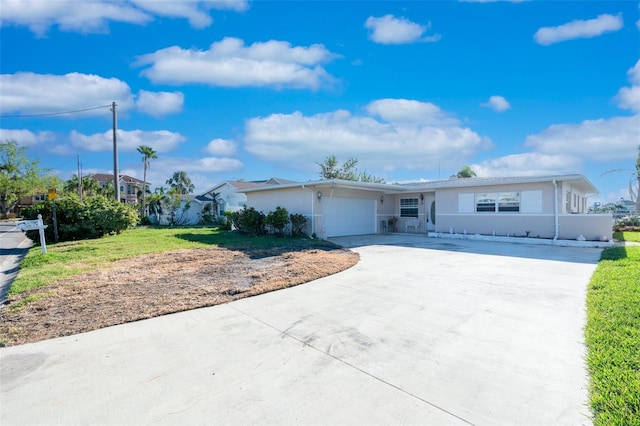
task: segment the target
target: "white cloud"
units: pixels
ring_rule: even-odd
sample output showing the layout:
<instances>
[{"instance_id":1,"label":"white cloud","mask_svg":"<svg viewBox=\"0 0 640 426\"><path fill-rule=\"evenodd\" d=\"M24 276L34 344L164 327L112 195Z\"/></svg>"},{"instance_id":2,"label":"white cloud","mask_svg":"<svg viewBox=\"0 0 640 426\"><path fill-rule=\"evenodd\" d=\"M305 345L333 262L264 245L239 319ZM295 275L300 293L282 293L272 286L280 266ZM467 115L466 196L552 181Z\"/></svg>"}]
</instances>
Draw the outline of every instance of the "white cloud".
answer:
<instances>
[{"instance_id":1,"label":"white cloud","mask_svg":"<svg viewBox=\"0 0 640 426\"><path fill-rule=\"evenodd\" d=\"M246 47L241 39L227 37L219 42L215 42L205 51L194 49L183 49L177 46L162 49L138 58L137 65L151 65L140 73L156 83L178 84L197 83L228 87L257 86L287 87L316 89L334 79L322 68L321 63L327 62L335 57L323 45L315 44L308 47L293 47L287 42L271 40L263 43L258 42Z\"/></svg>"},{"instance_id":2,"label":"white cloud","mask_svg":"<svg viewBox=\"0 0 640 426\"><path fill-rule=\"evenodd\" d=\"M536 149L540 153L551 155L567 155L575 158L589 161L602 162L621 160L626 160L635 156L637 152L638 141L640 141L640 114L630 117L616 117L609 119L586 120L578 124L559 124L550 126L537 135L532 135L527 137L525 144Z\"/></svg>"},{"instance_id":3,"label":"white cloud","mask_svg":"<svg viewBox=\"0 0 640 426\"><path fill-rule=\"evenodd\" d=\"M470 168L476 172L478 176L483 177L533 176L537 176L574 173L580 168L581 164L580 160L573 156L560 154L545 154L537 152L532 152L505 156L470 165Z\"/></svg>"},{"instance_id":4,"label":"white cloud","mask_svg":"<svg viewBox=\"0 0 640 426\"><path fill-rule=\"evenodd\" d=\"M625 87L621 88L615 98L618 102L619 108L629 109L635 112L640 112L640 60L638 60L634 66L628 70L627 75L630 82L632 83L632 87Z\"/></svg>"},{"instance_id":5,"label":"white cloud","mask_svg":"<svg viewBox=\"0 0 640 426\"><path fill-rule=\"evenodd\" d=\"M569 40L580 38L590 38L602 35L603 33L617 31L623 27L623 22L621 13L615 16L608 14L603 14L594 19L586 20L574 20L568 23L554 27L542 27L535 33L534 38L536 42L542 45L548 45L559 42Z\"/></svg>"},{"instance_id":6,"label":"white cloud","mask_svg":"<svg viewBox=\"0 0 640 426\"><path fill-rule=\"evenodd\" d=\"M398 99L381 99L371 102L366 108L370 115L380 117L381 119L390 123L403 123L408 124L412 123L426 125L457 125L459 121L443 111L435 104L422 102L414 100Z\"/></svg>"},{"instance_id":7,"label":"white cloud","mask_svg":"<svg viewBox=\"0 0 640 426\"><path fill-rule=\"evenodd\" d=\"M369 16L365 23L365 27L370 30L369 38L376 43L385 44L402 44L420 42L437 42L442 37L438 34L431 36L424 36L424 33L430 29L431 24L421 25L408 20L403 17L397 18L390 14L380 17Z\"/></svg>"},{"instance_id":8,"label":"white cloud","mask_svg":"<svg viewBox=\"0 0 640 426\"><path fill-rule=\"evenodd\" d=\"M21 72L14 74L0 74L0 111L4 114L15 112L26 114L53 113L105 106L105 107L82 113L88 115L103 115L107 117L111 114L106 106L116 101L119 111L125 111L133 107L134 103L129 86L124 82L116 78L105 78L91 74L71 73L63 75L39 74L28 72ZM69 114L64 117L77 118L78 114Z\"/></svg>"},{"instance_id":9,"label":"white cloud","mask_svg":"<svg viewBox=\"0 0 640 426\"><path fill-rule=\"evenodd\" d=\"M481 106L490 108L498 112L502 112L506 110L511 108L510 104L504 97L500 96L491 96L486 103L481 104Z\"/></svg>"},{"instance_id":10,"label":"white cloud","mask_svg":"<svg viewBox=\"0 0 640 426\"><path fill-rule=\"evenodd\" d=\"M223 156L228 157L236 154L236 145L235 141L231 140L217 138L210 141L204 151L212 155Z\"/></svg>"},{"instance_id":11,"label":"white cloud","mask_svg":"<svg viewBox=\"0 0 640 426\"><path fill-rule=\"evenodd\" d=\"M0 129L0 141L14 140L21 146L33 146L55 140L55 136L52 132L42 131L35 133L26 129Z\"/></svg>"},{"instance_id":12,"label":"white cloud","mask_svg":"<svg viewBox=\"0 0 640 426\"><path fill-rule=\"evenodd\" d=\"M620 89L616 97L618 101L618 105L620 108L629 109L636 112L640 112L640 86L633 86L631 87L624 87Z\"/></svg>"},{"instance_id":13,"label":"white cloud","mask_svg":"<svg viewBox=\"0 0 640 426\"><path fill-rule=\"evenodd\" d=\"M174 150L178 145L187 139L179 133L172 132L164 130L152 131L134 130L130 131L118 130L118 151L135 151L139 145L146 145L152 147L159 153L168 152ZM76 147L95 152L100 151L112 151L113 145L112 129L102 133L98 133L90 135L85 135L73 130L69 138L72 144Z\"/></svg>"},{"instance_id":14,"label":"white cloud","mask_svg":"<svg viewBox=\"0 0 640 426\"><path fill-rule=\"evenodd\" d=\"M240 170L243 166L242 162L235 158L219 157L206 157L197 159L172 157L162 158L153 161L165 172L170 171L183 170L189 172L212 173L220 173Z\"/></svg>"},{"instance_id":15,"label":"white cloud","mask_svg":"<svg viewBox=\"0 0 640 426\"><path fill-rule=\"evenodd\" d=\"M152 188L163 186L167 187L166 182L175 171L186 171L196 188L195 192L196 194L212 186L216 180L213 175L233 172L241 170L245 167L239 159L223 157L206 157L198 159L177 157L171 157L159 156L159 158L153 161L151 167L148 171L148 181L152 183ZM142 169L141 167L138 173L141 173Z\"/></svg>"},{"instance_id":16,"label":"white cloud","mask_svg":"<svg viewBox=\"0 0 640 426\"><path fill-rule=\"evenodd\" d=\"M627 75L630 82L634 85L640 85L640 60L638 60L634 66L627 71Z\"/></svg>"},{"instance_id":17,"label":"white cloud","mask_svg":"<svg viewBox=\"0 0 640 426\"><path fill-rule=\"evenodd\" d=\"M82 1L73 0L0 0L0 9L2 13L0 20L1 25L9 24L26 26L39 36L44 36L52 26L57 26L63 31L69 31L85 33L108 33L108 22L121 22L139 25L143 25L154 20L155 15L172 18L187 18L193 28L203 28L208 26L213 22L210 13L210 9L223 9L241 11L248 9L248 2L243 0L199 1L194 0L176 1L138 0L121 1L103 0Z\"/></svg>"},{"instance_id":18,"label":"white cloud","mask_svg":"<svg viewBox=\"0 0 640 426\"><path fill-rule=\"evenodd\" d=\"M182 92L151 92L143 90L140 90L136 103L137 109L150 115L158 117L181 112L184 102L184 96Z\"/></svg>"},{"instance_id":19,"label":"white cloud","mask_svg":"<svg viewBox=\"0 0 640 426\"><path fill-rule=\"evenodd\" d=\"M64 0L47 1L37 0L0 0L0 8L2 12L1 22L3 26L8 23L27 27L38 36L44 36L50 27L56 25L63 31L72 31L84 33L104 33L108 31L108 21L124 22L141 25L150 21L154 18L143 11L137 9L130 4L110 1L86 1Z\"/></svg>"},{"instance_id":20,"label":"white cloud","mask_svg":"<svg viewBox=\"0 0 640 426\"><path fill-rule=\"evenodd\" d=\"M133 3L146 11L158 16L162 16L174 18L184 18L188 19L191 26L198 29L205 28L212 24L213 20L210 15L210 9L224 9L238 11L245 11L248 7L248 2L244 0L206 1L168 1L146 0L132 0Z\"/></svg>"},{"instance_id":21,"label":"white cloud","mask_svg":"<svg viewBox=\"0 0 640 426\"><path fill-rule=\"evenodd\" d=\"M430 169L438 166L439 162L453 166L462 159L469 158L478 151L491 145L489 139L479 135L468 128L459 127L443 112L440 124L432 115L425 115L423 121L419 121L415 110L435 111L437 107L431 104L415 104L410 101L387 99L373 102L367 107L375 114L381 114L393 120L389 123L378 120L371 116L355 116L344 109L305 117L300 111L289 114L274 114L264 118L254 118L247 121L245 132L245 149L263 160L293 164L303 167L314 167L315 163L332 154L342 158L357 157L361 167L387 170L402 169ZM408 106L405 119L400 115L390 117L391 111L385 107L392 105L394 101Z\"/></svg>"}]
</instances>

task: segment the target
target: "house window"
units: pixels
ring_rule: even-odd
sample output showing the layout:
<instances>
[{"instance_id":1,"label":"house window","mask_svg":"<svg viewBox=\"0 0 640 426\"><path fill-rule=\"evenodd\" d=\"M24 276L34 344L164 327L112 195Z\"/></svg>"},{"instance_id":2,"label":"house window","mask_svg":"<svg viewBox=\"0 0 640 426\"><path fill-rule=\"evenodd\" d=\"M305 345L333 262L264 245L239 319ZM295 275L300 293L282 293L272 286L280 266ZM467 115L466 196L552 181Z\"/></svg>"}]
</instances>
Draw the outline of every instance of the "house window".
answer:
<instances>
[{"instance_id":1,"label":"house window","mask_svg":"<svg viewBox=\"0 0 640 426\"><path fill-rule=\"evenodd\" d=\"M476 193L476 212L520 212L520 192L505 192L503 193Z\"/></svg>"},{"instance_id":2,"label":"house window","mask_svg":"<svg viewBox=\"0 0 640 426\"><path fill-rule=\"evenodd\" d=\"M418 217L418 198L400 198L400 217Z\"/></svg>"},{"instance_id":3,"label":"house window","mask_svg":"<svg viewBox=\"0 0 640 426\"><path fill-rule=\"evenodd\" d=\"M496 195L498 194L492 193L476 193L476 212L496 212Z\"/></svg>"},{"instance_id":4,"label":"house window","mask_svg":"<svg viewBox=\"0 0 640 426\"><path fill-rule=\"evenodd\" d=\"M498 193L498 212L519 212L520 208L520 192L508 192L506 193Z\"/></svg>"}]
</instances>

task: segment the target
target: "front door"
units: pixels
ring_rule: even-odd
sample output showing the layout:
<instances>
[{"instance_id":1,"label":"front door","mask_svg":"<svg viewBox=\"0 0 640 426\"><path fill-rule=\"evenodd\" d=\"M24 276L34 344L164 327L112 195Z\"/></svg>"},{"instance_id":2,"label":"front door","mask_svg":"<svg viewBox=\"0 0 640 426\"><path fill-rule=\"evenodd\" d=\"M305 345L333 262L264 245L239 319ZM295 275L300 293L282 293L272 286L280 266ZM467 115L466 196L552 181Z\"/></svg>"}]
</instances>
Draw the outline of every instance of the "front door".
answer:
<instances>
[{"instance_id":1,"label":"front door","mask_svg":"<svg viewBox=\"0 0 640 426\"><path fill-rule=\"evenodd\" d=\"M425 205L426 227L426 231L435 231L436 218L436 214L435 195L427 195L425 198Z\"/></svg>"}]
</instances>

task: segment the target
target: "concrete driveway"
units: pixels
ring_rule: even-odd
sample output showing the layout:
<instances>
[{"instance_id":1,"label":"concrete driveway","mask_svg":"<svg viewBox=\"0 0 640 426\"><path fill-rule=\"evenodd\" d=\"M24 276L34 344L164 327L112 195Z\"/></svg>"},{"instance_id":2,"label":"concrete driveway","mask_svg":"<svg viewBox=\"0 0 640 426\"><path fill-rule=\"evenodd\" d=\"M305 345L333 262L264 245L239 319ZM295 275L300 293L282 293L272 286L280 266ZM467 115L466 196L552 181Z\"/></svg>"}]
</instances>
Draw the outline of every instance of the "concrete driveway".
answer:
<instances>
[{"instance_id":1,"label":"concrete driveway","mask_svg":"<svg viewBox=\"0 0 640 426\"><path fill-rule=\"evenodd\" d=\"M415 235L335 239L361 254L361 262L347 271L300 286L223 305L118 326L74 336L0 350L0 424L432 424L439 425L482 424L589 425L583 339L585 290L602 250L431 239Z\"/></svg>"}]
</instances>

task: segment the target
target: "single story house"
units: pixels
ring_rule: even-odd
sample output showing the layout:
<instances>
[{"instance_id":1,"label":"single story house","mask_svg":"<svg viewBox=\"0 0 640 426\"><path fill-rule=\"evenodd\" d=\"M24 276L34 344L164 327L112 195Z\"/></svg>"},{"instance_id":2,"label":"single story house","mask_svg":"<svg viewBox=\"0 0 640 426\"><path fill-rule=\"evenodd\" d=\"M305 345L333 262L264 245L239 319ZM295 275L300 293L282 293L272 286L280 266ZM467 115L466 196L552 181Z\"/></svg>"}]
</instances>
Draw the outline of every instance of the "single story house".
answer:
<instances>
[{"instance_id":1,"label":"single story house","mask_svg":"<svg viewBox=\"0 0 640 426\"><path fill-rule=\"evenodd\" d=\"M610 214L587 214L587 198L599 192L585 176L573 174L551 176L484 178L454 178L442 181L421 182L409 184L384 184L348 181L335 179L270 185L237 189L246 195L248 205L266 213L281 205L290 212L305 215L308 219L308 233L324 238L329 237L380 233L386 230L389 218L397 218L396 231L402 232L476 234L485 235L531 237L569 240L582 239L597 241L611 240L612 234L612 218Z\"/></svg>"}]
</instances>

